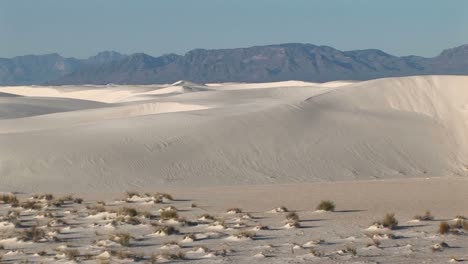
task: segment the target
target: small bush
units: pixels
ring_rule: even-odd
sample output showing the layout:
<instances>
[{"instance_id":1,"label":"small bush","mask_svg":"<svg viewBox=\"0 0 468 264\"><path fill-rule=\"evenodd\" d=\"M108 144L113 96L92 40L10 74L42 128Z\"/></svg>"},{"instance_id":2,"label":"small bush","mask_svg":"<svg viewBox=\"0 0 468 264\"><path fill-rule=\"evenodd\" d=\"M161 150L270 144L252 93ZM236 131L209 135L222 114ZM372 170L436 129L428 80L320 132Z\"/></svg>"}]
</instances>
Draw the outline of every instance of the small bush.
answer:
<instances>
[{"instance_id":1,"label":"small bush","mask_svg":"<svg viewBox=\"0 0 468 264\"><path fill-rule=\"evenodd\" d=\"M5 204L17 205L19 204L19 201L15 195L7 194L4 194L0 195L0 202L1 202Z\"/></svg>"},{"instance_id":2,"label":"small bush","mask_svg":"<svg viewBox=\"0 0 468 264\"><path fill-rule=\"evenodd\" d=\"M240 238L247 238L252 239L256 236L255 232L247 231L240 231L235 234L235 237Z\"/></svg>"},{"instance_id":3,"label":"small bush","mask_svg":"<svg viewBox=\"0 0 468 264\"><path fill-rule=\"evenodd\" d=\"M398 226L398 221L393 213L387 213L381 221L376 222L376 223L381 225L384 227L391 229L393 229Z\"/></svg>"},{"instance_id":4,"label":"small bush","mask_svg":"<svg viewBox=\"0 0 468 264\"><path fill-rule=\"evenodd\" d=\"M177 212L173 210L168 210L166 211L162 211L160 214L160 218L164 220L173 219L178 219L178 217L179 217Z\"/></svg>"},{"instance_id":5,"label":"small bush","mask_svg":"<svg viewBox=\"0 0 468 264\"><path fill-rule=\"evenodd\" d=\"M111 240L120 244L123 246L127 247L131 245L130 244L131 235L127 233L122 232L120 233L116 233L111 239Z\"/></svg>"},{"instance_id":6,"label":"small bush","mask_svg":"<svg viewBox=\"0 0 468 264\"><path fill-rule=\"evenodd\" d=\"M25 208L23 209L40 210L42 209L42 205L39 202L35 201L25 201L20 203L20 207Z\"/></svg>"},{"instance_id":7,"label":"small bush","mask_svg":"<svg viewBox=\"0 0 468 264\"><path fill-rule=\"evenodd\" d=\"M20 237L21 240L26 241L32 241L37 242L45 238L45 234L44 230L40 229L35 226L34 226L29 229L24 230Z\"/></svg>"},{"instance_id":8,"label":"small bush","mask_svg":"<svg viewBox=\"0 0 468 264\"><path fill-rule=\"evenodd\" d=\"M207 214L204 214L199 217L202 218L209 220L215 220L215 217L211 215Z\"/></svg>"},{"instance_id":9,"label":"small bush","mask_svg":"<svg viewBox=\"0 0 468 264\"><path fill-rule=\"evenodd\" d=\"M286 215L286 219L290 221L299 221L299 217L295 212L291 212Z\"/></svg>"},{"instance_id":10,"label":"small bush","mask_svg":"<svg viewBox=\"0 0 468 264\"><path fill-rule=\"evenodd\" d=\"M323 255L324 254L316 249L312 248L310 250L310 254L311 254L316 257L322 257Z\"/></svg>"},{"instance_id":11,"label":"small bush","mask_svg":"<svg viewBox=\"0 0 468 264\"><path fill-rule=\"evenodd\" d=\"M227 213L232 213L237 214L242 213L242 210L239 208L231 208L227 210Z\"/></svg>"},{"instance_id":12,"label":"small bush","mask_svg":"<svg viewBox=\"0 0 468 264\"><path fill-rule=\"evenodd\" d=\"M76 259L80 256L80 252L76 249L67 249L64 253L66 256L68 260L78 260Z\"/></svg>"},{"instance_id":13,"label":"small bush","mask_svg":"<svg viewBox=\"0 0 468 264\"><path fill-rule=\"evenodd\" d=\"M38 195L34 195L33 198L36 199L42 199L40 200L44 199L48 201L50 201L54 199L54 196L52 194L48 193L46 194Z\"/></svg>"},{"instance_id":14,"label":"small bush","mask_svg":"<svg viewBox=\"0 0 468 264\"><path fill-rule=\"evenodd\" d=\"M351 254L354 256L358 255L357 254L357 251L355 247L348 246L344 251L343 249L343 252Z\"/></svg>"},{"instance_id":15,"label":"small bush","mask_svg":"<svg viewBox=\"0 0 468 264\"><path fill-rule=\"evenodd\" d=\"M429 221L434 219L434 217L432 216L430 211L426 211L424 215L418 215L414 216L415 221L416 220L425 221Z\"/></svg>"},{"instance_id":16,"label":"small bush","mask_svg":"<svg viewBox=\"0 0 468 264\"><path fill-rule=\"evenodd\" d=\"M319 205L318 205L316 209L319 210L329 211L333 211L335 210L335 206L334 202L327 200L322 200Z\"/></svg>"},{"instance_id":17,"label":"small bush","mask_svg":"<svg viewBox=\"0 0 468 264\"><path fill-rule=\"evenodd\" d=\"M441 234L447 234L449 233L451 228L449 224L446 222L444 221L439 224L439 228L438 233Z\"/></svg>"},{"instance_id":18,"label":"small bush","mask_svg":"<svg viewBox=\"0 0 468 264\"><path fill-rule=\"evenodd\" d=\"M155 197L157 200L158 196L160 198L162 198L173 201L174 200L173 196L167 193L157 193L154 195L154 199Z\"/></svg>"},{"instance_id":19,"label":"small bush","mask_svg":"<svg viewBox=\"0 0 468 264\"><path fill-rule=\"evenodd\" d=\"M161 233L167 235L172 235L179 234L179 231L175 228L172 226L163 226L165 227L161 227L156 230L157 233Z\"/></svg>"},{"instance_id":20,"label":"small bush","mask_svg":"<svg viewBox=\"0 0 468 264\"><path fill-rule=\"evenodd\" d=\"M123 215L127 215L131 217L134 217L138 215L138 211L136 209L128 207L125 207L121 208L121 209L119 214Z\"/></svg>"},{"instance_id":21,"label":"small bush","mask_svg":"<svg viewBox=\"0 0 468 264\"><path fill-rule=\"evenodd\" d=\"M289 212L288 208L284 206L281 206L277 208L273 211L278 212Z\"/></svg>"},{"instance_id":22,"label":"small bush","mask_svg":"<svg viewBox=\"0 0 468 264\"><path fill-rule=\"evenodd\" d=\"M127 198L132 198L134 196L140 197L140 194L138 192L132 191L127 191L126 194Z\"/></svg>"}]
</instances>

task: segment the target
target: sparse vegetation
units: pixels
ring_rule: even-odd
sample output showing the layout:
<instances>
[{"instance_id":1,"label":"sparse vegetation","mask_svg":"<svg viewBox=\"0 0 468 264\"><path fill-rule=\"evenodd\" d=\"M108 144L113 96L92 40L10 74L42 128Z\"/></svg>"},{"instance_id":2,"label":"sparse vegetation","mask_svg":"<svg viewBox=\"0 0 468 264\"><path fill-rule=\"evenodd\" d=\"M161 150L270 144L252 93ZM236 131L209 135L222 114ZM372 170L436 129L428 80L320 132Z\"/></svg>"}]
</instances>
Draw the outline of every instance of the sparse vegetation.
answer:
<instances>
[{"instance_id":1,"label":"sparse vegetation","mask_svg":"<svg viewBox=\"0 0 468 264\"><path fill-rule=\"evenodd\" d=\"M323 255L323 253L314 248L311 248L310 250L310 254L311 254L316 257L322 257Z\"/></svg>"},{"instance_id":2,"label":"sparse vegetation","mask_svg":"<svg viewBox=\"0 0 468 264\"><path fill-rule=\"evenodd\" d=\"M45 238L45 233L43 229L38 228L35 226L32 227L23 231L20 237L21 240L26 241L31 241L38 242L43 239Z\"/></svg>"},{"instance_id":3,"label":"sparse vegetation","mask_svg":"<svg viewBox=\"0 0 468 264\"><path fill-rule=\"evenodd\" d=\"M227 210L227 213L231 213L236 214L242 213L242 210L239 208L231 208Z\"/></svg>"},{"instance_id":4,"label":"sparse vegetation","mask_svg":"<svg viewBox=\"0 0 468 264\"><path fill-rule=\"evenodd\" d=\"M415 221L416 220L425 221L429 221L434 219L434 217L432 216L430 211L426 211L424 215L418 215L414 216Z\"/></svg>"},{"instance_id":5,"label":"sparse vegetation","mask_svg":"<svg viewBox=\"0 0 468 264\"><path fill-rule=\"evenodd\" d=\"M68 260L77 260L77 259L80 255L80 254L79 250L75 249L66 249L64 253Z\"/></svg>"},{"instance_id":6,"label":"sparse vegetation","mask_svg":"<svg viewBox=\"0 0 468 264\"><path fill-rule=\"evenodd\" d=\"M247 231L240 231L236 233L235 236L236 237L240 239L245 238L251 239L255 238L256 234L255 232Z\"/></svg>"},{"instance_id":7,"label":"sparse vegetation","mask_svg":"<svg viewBox=\"0 0 468 264\"><path fill-rule=\"evenodd\" d=\"M299 221L299 215L298 217L297 213L293 212L291 212L286 215L286 219L290 221Z\"/></svg>"},{"instance_id":8,"label":"sparse vegetation","mask_svg":"<svg viewBox=\"0 0 468 264\"><path fill-rule=\"evenodd\" d=\"M127 247L130 246L130 241L132 237L131 236L129 233L121 232L113 235L110 240L111 240L120 244L123 246Z\"/></svg>"},{"instance_id":9,"label":"sparse vegetation","mask_svg":"<svg viewBox=\"0 0 468 264\"><path fill-rule=\"evenodd\" d=\"M164 220L173 219L178 219L179 217L177 211L171 210L165 210L160 213L160 218Z\"/></svg>"},{"instance_id":10,"label":"sparse vegetation","mask_svg":"<svg viewBox=\"0 0 468 264\"><path fill-rule=\"evenodd\" d=\"M450 223L448 223L444 221L439 224L439 226L438 233L441 234L448 234L450 232L451 228L449 224Z\"/></svg>"},{"instance_id":11,"label":"sparse vegetation","mask_svg":"<svg viewBox=\"0 0 468 264\"><path fill-rule=\"evenodd\" d=\"M132 217L134 217L138 215L138 211L134 208L127 207L123 207L123 209L122 207L119 213L120 215L124 215Z\"/></svg>"},{"instance_id":12,"label":"sparse vegetation","mask_svg":"<svg viewBox=\"0 0 468 264\"><path fill-rule=\"evenodd\" d=\"M346 249L343 250L344 253L348 253L354 256L358 255L357 254L357 251L355 247L349 246L347 246Z\"/></svg>"},{"instance_id":13,"label":"sparse vegetation","mask_svg":"<svg viewBox=\"0 0 468 264\"><path fill-rule=\"evenodd\" d=\"M24 208L25 209L37 210L41 210L43 207L41 203L37 201L32 200L28 200L20 203L20 207Z\"/></svg>"},{"instance_id":14,"label":"sparse vegetation","mask_svg":"<svg viewBox=\"0 0 468 264\"><path fill-rule=\"evenodd\" d=\"M316 209L318 210L329 211L334 211L335 209L335 203L329 200L322 200L319 204Z\"/></svg>"},{"instance_id":15,"label":"sparse vegetation","mask_svg":"<svg viewBox=\"0 0 468 264\"><path fill-rule=\"evenodd\" d=\"M159 192L155 194L154 197L157 198L162 198L172 201L174 200L173 196L167 193L159 193Z\"/></svg>"},{"instance_id":16,"label":"sparse vegetation","mask_svg":"<svg viewBox=\"0 0 468 264\"><path fill-rule=\"evenodd\" d=\"M382 226L387 228L392 229L396 228L398 225L398 221L395 217L395 214L391 213L387 213L381 221L377 221L376 224L382 225Z\"/></svg>"},{"instance_id":17,"label":"sparse vegetation","mask_svg":"<svg viewBox=\"0 0 468 264\"><path fill-rule=\"evenodd\" d=\"M9 204L13 206L11 207L15 207L18 206L19 202L19 201L15 195L7 194L1 194L0 197L0 202L4 203L5 204Z\"/></svg>"},{"instance_id":18,"label":"sparse vegetation","mask_svg":"<svg viewBox=\"0 0 468 264\"><path fill-rule=\"evenodd\" d=\"M172 235L179 234L179 232L175 227L171 226L164 226L157 229L156 228L156 233L157 233L165 235Z\"/></svg>"}]
</instances>

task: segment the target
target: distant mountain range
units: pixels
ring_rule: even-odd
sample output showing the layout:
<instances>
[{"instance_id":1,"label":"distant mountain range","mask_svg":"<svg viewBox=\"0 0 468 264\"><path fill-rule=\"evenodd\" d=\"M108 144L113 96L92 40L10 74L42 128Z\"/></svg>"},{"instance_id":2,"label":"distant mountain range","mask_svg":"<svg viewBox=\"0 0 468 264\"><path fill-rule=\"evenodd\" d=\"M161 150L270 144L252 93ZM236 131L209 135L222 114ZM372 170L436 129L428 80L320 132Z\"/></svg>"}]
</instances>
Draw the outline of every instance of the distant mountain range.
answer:
<instances>
[{"instance_id":1,"label":"distant mountain range","mask_svg":"<svg viewBox=\"0 0 468 264\"><path fill-rule=\"evenodd\" d=\"M308 44L289 43L276 45L258 46L246 48L207 50L203 49L196 49L188 52L184 55L171 54L155 57L142 53L125 55L112 51L105 51L87 59L64 58L57 54L19 56L10 59L0 58L0 85L26 85L101 84L139 84L170 83L180 80L186 80L199 83L220 82L264 82L290 80L298 80L320 82L339 80L364 80L385 77L438 74L459 75L468 75L468 45L448 49L432 59L416 56L394 56L377 49L342 51L326 46L319 46Z\"/></svg>"}]
</instances>

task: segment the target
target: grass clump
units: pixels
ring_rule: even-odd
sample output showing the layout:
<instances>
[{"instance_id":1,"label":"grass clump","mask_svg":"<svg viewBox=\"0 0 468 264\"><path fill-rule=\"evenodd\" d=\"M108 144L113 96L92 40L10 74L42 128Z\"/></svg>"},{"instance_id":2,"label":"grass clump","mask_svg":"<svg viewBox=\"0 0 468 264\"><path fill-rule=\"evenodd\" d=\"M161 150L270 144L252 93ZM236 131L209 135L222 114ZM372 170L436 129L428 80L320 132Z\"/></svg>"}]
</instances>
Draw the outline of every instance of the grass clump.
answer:
<instances>
[{"instance_id":1,"label":"grass clump","mask_svg":"<svg viewBox=\"0 0 468 264\"><path fill-rule=\"evenodd\" d=\"M450 232L451 228L451 226L445 221L444 221L439 224L439 226L438 233L441 234L448 234Z\"/></svg>"},{"instance_id":2,"label":"grass clump","mask_svg":"<svg viewBox=\"0 0 468 264\"><path fill-rule=\"evenodd\" d=\"M158 228L156 231L157 234L166 235L172 235L179 234L179 231L175 228L172 226L165 226Z\"/></svg>"},{"instance_id":3,"label":"grass clump","mask_svg":"<svg viewBox=\"0 0 468 264\"><path fill-rule=\"evenodd\" d=\"M242 210L239 208L231 208L227 210L227 213L233 214L237 214L242 213Z\"/></svg>"},{"instance_id":4,"label":"grass clump","mask_svg":"<svg viewBox=\"0 0 468 264\"><path fill-rule=\"evenodd\" d=\"M9 194L1 194L0 197L0 202L4 203L5 204L10 204L14 207L15 207L19 204L19 201L15 195ZM15 204L16 206L14 206Z\"/></svg>"},{"instance_id":5,"label":"grass clump","mask_svg":"<svg viewBox=\"0 0 468 264\"><path fill-rule=\"evenodd\" d=\"M43 239L44 239L46 235L44 231L45 230L40 229L35 226L34 226L29 229L24 230L21 235L20 238L22 241L29 241L38 242Z\"/></svg>"},{"instance_id":6,"label":"grass clump","mask_svg":"<svg viewBox=\"0 0 468 264\"><path fill-rule=\"evenodd\" d=\"M173 196L167 193L161 193L159 192L155 194L154 197L154 198L158 199L158 198L162 199L162 198L172 201L174 200Z\"/></svg>"},{"instance_id":7,"label":"grass clump","mask_svg":"<svg viewBox=\"0 0 468 264\"><path fill-rule=\"evenodd\" d=\"M160 213L160 217L162 220L177 219L179 218L177 211L173 210L165 210Z\"/></svg>"},{"instance_id":8,"label":"grass clump","mask_svg":"<svg viewBox=\"0 0 468 264\"><path fill-rule=\"evenodd\" d=\"M316 209L319 210L328 211L333 212L335 209L335 203L329 200L322 200L319 204Z\"/></svg>"},{"instance_id":9,"label":"grass clump","mask_svg":"<svg viewBox=\"0 0 468 264\"><path fill-rule=\"evenodd\" d=\"M343 250L344 253L348 253L354 256L358 255L357 254L357 251L355 247L349 246L347 247L345 247L347 248Z\"/></svg>"},{"instance_id":10,"label":"grass clump","mask_svg":"<svg viewBox=\"0 0 468 264\"><path fill-rule=\"evenodd\" d=\"M426 211L424 215L418 215L414 216L414 218L412 219L423 221L427 221L434 220L434 217L432 216L430 211Z\"/></svg>"},{"instance_id":11,"label":"grass clump","mask_svg":"<svg viewBox=\"0 0 468 264\"><path fill-rule=\"evenodd\" d=\"M75 249L66 249L64 253L68 260L77 260L80 255L80 254L79 250Z\"/></svg>"},{"instance_id":12,"label":"grass clump","mask_svg":"<svg viewBox=\"0 0 468 264\"><path fill-rule=\"evenodd\" d=\"M312 248L310 250L310 254L311 254L315 257L322 257L323 255L324 254L316 249Z\"/></svg>"},{"instance_id":13,"label":"grass clump","mask_svg":"<svg viewBox=\"0 0 468 264\"><path fill-rule=\"evenodd\" d=\"M398 221L395 217L395 214L393 213L387 213L381 221L377 221L376 224L382 225L382 226L387 228L392 229L396 228L398 225Z\"/></svg>"},{"instance_id":14,"label":"grass clump","mask_svg":"<svg viewBox=\"0 0 468 264\"><path fill-rule=\"evenodd\" d=\"M113 235L110 240L118 243L123 246L127 247L130 246L130 241L132 237L131 236L129 233L121 232Z\"/></svg>"},{"instance_id":15,"label":"grass clump","mask_svg":"<svg viewBox=\"0 0 468 264\"><path fill-rule=\"evenodd\" d=\"M247 231L240 231L236 233L235 236L236 237L240 239L244 238L253 239L255 238L256 234L255 232Z\"/></svg>"},{"instance_id":16,"label":"grass clump","mask_svg":"<svg viewBox=\"0 0 468 264\"><path fill-rule=\"evenodd\" d=\"M298 213L292 212L288 213L286 216L286 220L291 221L299 221L299 216L296 214Z\"/></svg>"},{"instance_id":17,"label":"grass clump","mask_svg":"<svg viewBox=\"0 0 468 264\"><path fill-rule=\"evenodd\" d=\"M124 215L132 217L134 217L138 215L138 211L134 208L126 207L122 207L120 211L120 215Z\"/></svg>"},{"instance_id":18,"label":"grass clump","mask_svg":"<svg viewBox=\"0 0 468 264\"><path fill-rule=\"evenodd\" d=\"M25 209L37 210L41 210L43 207L41 203L36 201L31 201L25 201L20 203L20 207L24 208Z\"/></svg>"}]
</instances>

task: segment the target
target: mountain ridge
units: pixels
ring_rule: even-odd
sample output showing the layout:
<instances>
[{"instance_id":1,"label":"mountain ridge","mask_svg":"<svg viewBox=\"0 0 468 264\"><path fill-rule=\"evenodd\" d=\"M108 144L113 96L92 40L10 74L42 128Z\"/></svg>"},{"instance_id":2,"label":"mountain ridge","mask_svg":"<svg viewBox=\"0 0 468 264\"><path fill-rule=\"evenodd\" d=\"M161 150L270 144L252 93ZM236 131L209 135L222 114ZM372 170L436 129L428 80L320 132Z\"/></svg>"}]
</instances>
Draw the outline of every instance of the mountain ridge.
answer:
<instances>
[{"instance_id":1,"label":"mountain ridge","mask_svg":"<svg viewBox=\"0 0 468 264\"><path fill-rule=\"evenodd\" d=\"M377 49L367 49L342 51L329 46L320 46L312 44L292 43L278 44L229 49L194 49L182 55L170 54L154 57L144 53L137 53L126 55L113 51L104 51L86 59L66 58L56 53L41 55L26 55L8 59L0 58L0 85L45 85L88 84L139 84L172 83L182 79L199 83L220 82L263 82L293 80L321 82L340 80L366 80L385 77L438 74L443 75L468 75L468 44L444 50L437 56L430 58L412 55L406 56L396 56Z\"/></svg>"}]
</instances>

